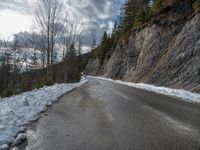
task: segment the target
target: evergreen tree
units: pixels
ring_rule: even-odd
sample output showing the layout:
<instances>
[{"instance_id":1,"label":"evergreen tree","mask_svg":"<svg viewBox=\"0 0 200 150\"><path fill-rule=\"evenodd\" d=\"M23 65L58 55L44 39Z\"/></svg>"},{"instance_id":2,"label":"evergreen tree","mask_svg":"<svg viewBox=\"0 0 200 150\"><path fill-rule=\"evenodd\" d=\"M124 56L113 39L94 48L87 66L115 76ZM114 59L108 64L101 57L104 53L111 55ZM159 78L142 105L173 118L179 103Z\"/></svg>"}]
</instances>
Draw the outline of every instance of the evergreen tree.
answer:
<instances>
[{"instance_id":1,"label":"evergreen tree","mask_svg":"<svg viewBox=\"0 0 200 150\"><path fill-rule=\"evenodd\" d=\"M69 49L69 57L75 57L76 55L75 45L72 43Z\"/></svg>"},{"instance_id":2,"label":"evergreen tree","mask_svg":"<svg viewBox=\"0 0 200 150\"><path fill-rule=\"evenodd\" d=\"M94 38L92 42L91 48L94 49L97 47L97 42L95 38Z\"/></svg>"},{"instance_id":3,"label":"evergreen tree","mask_svg":"<svg viewBox=\"0 0 200 150\"><path fill-rule=\"evenodd\" d=\"M79 40L78 45L78 54L79 56L82 55L82 42L83 41Z\"/></svg>"},{"instance_id":4,"label":"evergreen tree","mask_svg":"<svg viewBox=\"0 0 200 150\"><path fill-rule=\"evenodd\" d=\"M69 49L68 57L67 62L67 71L68 81L71 82L76 82L77 79L78 81L80 74L80 66L78 58L76 55L76 52L75 45L72 43Z\"/></svg>"},{"instance_id":5,"label":"evergreen tree","mask_svg":"<svg viewBox=\"0 0 200 150\"><path fill-rule=\"evenodd\" d=\"M32 57L31 56L32 62L31 61L32 69L37 69L38 61L36 60L38 60L36 51L35 49Z\"/></svg>"},{"instance_id":6,"label":"evergreen tree","mask_svg":"<svg viewBox=\"0 0 200 150\"><path fill-rule=\"evenodd\" d=\"M78 58L79 70L82 71L83 69L83 63L82 50L82 42L83 41L79 40L78 47Z\"/></svg>"},{"instance_id":7,"label":"evergreen tree","mask_svg":"<svg viewBox=\"0 0 200 150\"><path fill-rule=\"evenodd\" d=\"M113 30L112 34L115 34L117 32L118 28L117 21L115 21L114 24Z\"/></svg>"},{"instance_id":8,"label":"evergreen tree","mask_svg":"<svg viewBox=\"0 0 200 150\"><path fill-rule=\"evenodd\" d=\"M120 15L117 21L115 21L113 29L111 36L108 35L107 32L104 32L100 45L94 52L94 58L96 57L100 58L100 63L101 65L104 63L105 59L108 59L110 55L115 48L119 40L122 38L124 39L129 38L129 34L132 29L132 27L134 27L136 21L140 21L143 22L146 18L147 13L148 15L149 5L150 4L148 4L150 0L126 0L125 4L124 5L121 10Z\"/></svg>"},{"instance_id":9,"label":"evergreen tree","mask_svg":"<svg viewBox=\"0 0 200 150\"><path fill-rule=\"evenodd\" d=\"M124 32L128 32L126 31L129 30L133 25L137 18L141 18L142 15L143 16L144 16L143 18L142 16L142 19L146 18L145 17L145 12L146 13L147 13L148 7L148 0L127 0L124 5L123 12L122 11L123 19L123 28Z\"/></svg>"},{"instance_id":10,"label":"evergreen tree","mask_svg":"<svg viewBox=\"0 0 200 150\"><path fill-rule=\"evenodd\" d=\"M112 39L108 36L107 32L104 32L102 40L100 50L101 48L101 52L100 63L103 64L104 60L105 59L108 52L111 51L112 47L113 47L112 43Z\"/></svg>"},{"instance_id":11,"label":"evergreen tree","mask_svg":"<svg viewBox=\"0 0 200 150\"><path fill-rule=\"evenodd\" d=\"M101 44L104 45L106 42L108 38L108 35L106 31L105 31L102 38Z\"/></svg>"}]
</instances>

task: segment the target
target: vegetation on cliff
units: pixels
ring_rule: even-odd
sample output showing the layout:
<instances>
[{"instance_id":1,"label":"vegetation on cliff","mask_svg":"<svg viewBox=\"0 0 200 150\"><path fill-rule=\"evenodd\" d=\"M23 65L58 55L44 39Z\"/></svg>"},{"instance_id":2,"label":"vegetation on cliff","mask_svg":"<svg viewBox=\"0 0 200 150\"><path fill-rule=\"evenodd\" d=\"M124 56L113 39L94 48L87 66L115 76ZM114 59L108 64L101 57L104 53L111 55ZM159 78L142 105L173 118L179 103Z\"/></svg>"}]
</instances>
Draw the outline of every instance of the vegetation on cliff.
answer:
<instances>
[{"instance_id":1,"label":"vegetation on cliff","mask_svg":"<svg viewBox=\"0 0 200 150\"><path fill-rule=\"evenodd\" d=\"M199 49L199 35L200 31L199 27L200 23L199 4L199 0L194 0L190 1L184 0L156 0L152 3L140 3L138 7L143 8L143 13L134 13L136 12L130 13L129 9L126 9L130 1L128 0L127 1L121 14L121 20L113 30L112 34L108 36L110 38L115 36L117 40L115 41L116 45L112 45L106 49L101 49L102 42L93 52L93 58L90 60L86 70L89 74L110 77L108 78L119 79L135 82L140 82L176 88L181 88L197 92L200 92L200 82ZM142 14L149 17L138 17ZM128 27L127 26L127 20L129 20ZM127 17L131 14L134 16ZM118 32L114 32L116 28ZM98 51L98 55L94 55ZM139 18L146 18L144 19L137 19ZM131 18L130 20L126 18ZM104 58L104 60L100 59Z\"/></svg>"},{"instance_id":2,"label":"vegetation on cliff","mask_svg":"<svg viewBox=\"0 0 200 150\"><path fill-rule=\"evenodd\" d=\"M161 17L169 17L168 11L169 12L178 7L181 3L185 3L185 10L181 10L183 11L190 11L188 14L192 15L194 13L198 13L200 8L200 0L191 0L190 2L179 0L152 0L154 1L148 0L126 0L125 4L122 6L120 16L118 20L116 20L112 33L109 35L105 32L102 38L102 40L99 46L93 49L92 53L92 57L93 59L98 58L100 59L101 65L102 65L105 59L110 57L110 56L116 47L116 46L119 42L123 42L127 43L129 40L130 36L133 31L144 27L150 24L153 24L159 21L163 21ZM185 16L186 20L189 16ZM192 10L189 8L192 7ZM189 2L189 7L188 5Z\"/></svg>"}]
</instances>

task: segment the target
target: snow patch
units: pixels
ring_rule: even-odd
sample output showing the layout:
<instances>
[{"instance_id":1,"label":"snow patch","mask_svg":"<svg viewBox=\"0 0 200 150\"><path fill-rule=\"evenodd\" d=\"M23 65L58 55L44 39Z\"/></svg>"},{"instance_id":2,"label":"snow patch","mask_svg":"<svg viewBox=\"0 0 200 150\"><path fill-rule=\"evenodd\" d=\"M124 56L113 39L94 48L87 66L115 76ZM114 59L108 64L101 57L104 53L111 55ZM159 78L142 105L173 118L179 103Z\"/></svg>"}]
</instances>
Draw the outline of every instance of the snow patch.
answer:
<instances>
[{"instance_id":1,"label":"snow patch","mask_svg":"<svg viewBox=\"0 0 200 150\"><path fill-rule=\"evenodd\" d=\"M9 148L8 144L3 144L5 145L0 146L0 150L5 150Z\"/></svg>"},{"instance_id":2,"label":"snow patch","mask_svg":"<svg viewBox=\"0 0 200 150\"><path fill-rule=\"evenodd\" d=\"M17 144L21 142L22 140L26 139L26 134L21 132L23 132L26 130L25 126L33 121L34 121L38 119L39 112L40 113L46 110L48 106L49 106L61 96L77 87L78 87L87 82L87 80L82 79L81 82L72 84L55 84L55 85L38 89L15 96L14 96L7 98L0 98L0 150L7 149L10 144Z\"/></svg>"},{"instance_id":3,"label":"snow patch","mask_svg":"<svg viewBox=\"0 0 200 150\"><path fill-rule=\"evenodd\" d=\"M18 134L15 140L14 145L18 145L19 144L23 141L27 139L25 138L27 138L25 133L21 133L19 134Z\"/></svg>"},{"instance_id":4,"label":"snow patch","mask_svg":"<svg viewBox=\"0 0 200 150\"><path fill-rule=\"evenodd\" d=\"M119 80L115 80L102 77L96 77L90 76L90 77L98 79L101 79L109 81L116 83L123 84L121 85L126 85L132 87L140 89L142 89L153 92L160 94L166 95L168 96L172 96L180 99L183 100L187 101L200 103L200 94L190 92L185 90L179 89L175 89L164 87L157 86L141 83L135 83L127 82Z\"/></svg>"}]
</instances>

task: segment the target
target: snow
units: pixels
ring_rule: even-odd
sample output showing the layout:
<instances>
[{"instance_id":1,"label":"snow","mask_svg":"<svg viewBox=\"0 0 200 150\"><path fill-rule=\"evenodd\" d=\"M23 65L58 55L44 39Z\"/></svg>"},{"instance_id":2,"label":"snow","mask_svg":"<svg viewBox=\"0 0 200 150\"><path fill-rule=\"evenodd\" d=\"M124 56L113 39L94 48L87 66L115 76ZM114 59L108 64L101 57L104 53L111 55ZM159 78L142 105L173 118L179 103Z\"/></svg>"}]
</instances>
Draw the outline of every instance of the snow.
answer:
<instances>
[{"instance_id":1,"label":"snow","mask_svg":"<svg viewBox=\"0 0 200 150\"><path fill-rule=\"evenodd\" d=\"M78 87L87 82L87 80L82 79L81 82L72 84L55 84L55 85L38 89L15 96L14 96L7 98L0 98L0 150L5 149L7 149L10 144L17 144L21 141L27 138L24 132L26 128L26 125L38 119L38 117L39 113L44 112L47 108L49 106L61 96L77 87Z\"/></svg>"},{"instance_id":2,"label":"snow","mask_svg":"<svg viewBox=\"0 0 200 150\"><path fill-rule=\"evenodd\" d=\"M157 86L141 83L135 83L127 82L119 80L115 80L102 77L93 77L91 78L101 79L117 83L140 89L142 89L153 92L160 94L161 94L174 97L179 98L179 99L191 102L200 103L200 94L194 93L181 89L175 89L164 87Z\"/></svg>"},{"instance_id":3,"label":"snow","mask_svg":"<svg viewBox=\"0 0 200 150\"><path fill-rule=\"evenodd\" d=\"M26 134L25 133L22 133L18 134L15 140L14 145L18 145L19 144L23 141L26 140Z\"/></svg>"}]
</instances>

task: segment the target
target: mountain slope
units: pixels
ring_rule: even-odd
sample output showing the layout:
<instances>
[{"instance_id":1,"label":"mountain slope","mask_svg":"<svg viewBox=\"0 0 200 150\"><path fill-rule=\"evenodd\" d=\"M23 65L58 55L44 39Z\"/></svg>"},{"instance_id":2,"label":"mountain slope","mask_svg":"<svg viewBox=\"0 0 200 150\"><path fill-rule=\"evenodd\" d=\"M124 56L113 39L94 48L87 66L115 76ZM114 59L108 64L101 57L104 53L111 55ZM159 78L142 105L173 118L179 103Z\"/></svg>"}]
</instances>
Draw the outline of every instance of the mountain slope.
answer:
<instances>
[{"instance_id":1,"label":"mountain slope","mask_svg":"<svg viewBox=\"0 0 200 150\"><path fill-rule=\"evenodd\" d=\"M192 91L200 92L200 14L193 14L191 17L191 7L190 2L181 3L175 7L171 5L170 11L168 11L155 17L153 23L147 25L139 29L134 29L131 35L128 43L123 40L119 41L111 57L106 57L102 66L99 64L99 58L91 59L86 68L86 73L93 75L102 75L106 77L110 77L116 79L120 79L128 81L139 82L176 88L181 88Z\"/></svg>"}]
</instances>

